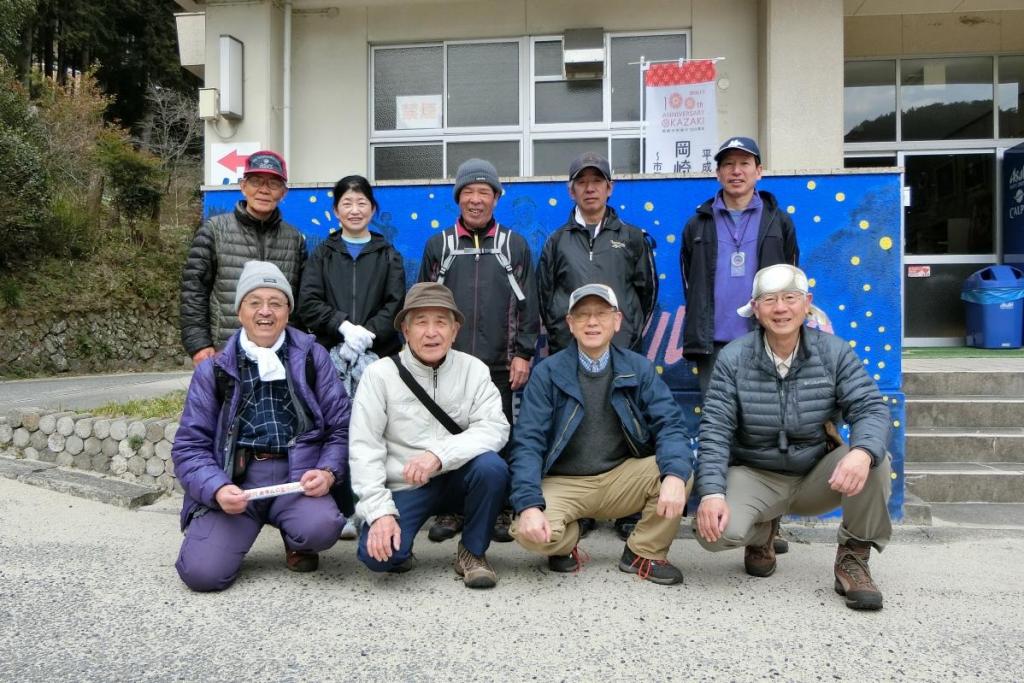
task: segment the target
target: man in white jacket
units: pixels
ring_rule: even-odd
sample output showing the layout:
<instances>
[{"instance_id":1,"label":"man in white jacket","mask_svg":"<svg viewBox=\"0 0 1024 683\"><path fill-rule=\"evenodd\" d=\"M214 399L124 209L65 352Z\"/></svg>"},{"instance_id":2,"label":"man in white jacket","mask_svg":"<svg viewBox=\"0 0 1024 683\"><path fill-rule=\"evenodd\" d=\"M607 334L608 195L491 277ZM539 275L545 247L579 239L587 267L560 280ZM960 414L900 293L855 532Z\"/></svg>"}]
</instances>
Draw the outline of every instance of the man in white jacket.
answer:
<instances>
[{"instance_id":1,"label":"man in white jacket","mask_svg":"<svg viewBox=\"0 0 1024 683\"><path fill-rule=\"evenodd\" d=\"M486 559L493 523L505 499L509 476L506 464L498 454L509 436L509 425L503 412L501 398L483 361L450 348L464 320L448 287L427 281L413 286L406 295L405 307L396 315L395 324L408 341L398 356L378 360L366 369L357 392L350 427L350 467L353 491L359 500L355 512L362 521L357 557L373 571L399 573L413 568L413 539L427 519L435 514L454 513L466 515L454 568L468 588L494 587L498 578ZM447 427L423 403L401 377L395 358L454 424Z\"/></svg>"}]
</instances>

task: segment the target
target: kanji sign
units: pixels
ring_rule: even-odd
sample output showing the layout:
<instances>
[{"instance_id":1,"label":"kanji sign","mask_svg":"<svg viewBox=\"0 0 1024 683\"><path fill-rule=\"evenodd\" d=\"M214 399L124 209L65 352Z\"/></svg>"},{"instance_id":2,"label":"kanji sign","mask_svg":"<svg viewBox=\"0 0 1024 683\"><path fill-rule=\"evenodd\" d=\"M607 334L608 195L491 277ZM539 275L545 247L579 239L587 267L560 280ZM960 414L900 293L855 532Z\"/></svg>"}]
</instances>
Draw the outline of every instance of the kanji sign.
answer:
<instances>
[{"instance_id":1,"label":"kanji sign","mask_svg":"<svg viewBox=\"0 0 1024 683\"><path fill-rule=\"evenodd\" d=\"M714 171L712 155L717 144L715 89L715 66L713 60L692 60L684 62L650 64L644 73L646 135L644 171L648 173L702 173Z\"/></svg>"}]
</instances>

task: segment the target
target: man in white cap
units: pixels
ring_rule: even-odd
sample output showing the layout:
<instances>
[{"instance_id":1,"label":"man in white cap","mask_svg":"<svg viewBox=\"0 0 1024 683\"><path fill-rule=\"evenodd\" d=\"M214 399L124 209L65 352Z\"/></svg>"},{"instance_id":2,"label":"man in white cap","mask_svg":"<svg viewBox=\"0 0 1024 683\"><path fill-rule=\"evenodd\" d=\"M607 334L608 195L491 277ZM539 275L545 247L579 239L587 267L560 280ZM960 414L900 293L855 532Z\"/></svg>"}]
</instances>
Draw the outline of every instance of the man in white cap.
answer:
<instances>
[{"instance_id":1,"label":"man in white cap","mask_svg":"<svg viewBox=\"0 0 1024 683\"><path fill-rule=\"evenodd\" d=\"M666 559L676 534L692 480L692 455L680 408L651 363L644 356L612 344L613 335L622 327L622 317L615 292L608 285L593 283L578 288L569 295L566 320L573 337L568 347L540 362L526 388L513 441L510 465L512 474L511 500L518 516L512 535L527 550L546 556L549 570L559 572L579 571L587 555L578 549L581 518L615 518L640 512L640 518L628 536L618 566L623 571L666 586L683 582L682 573Z\"/></svg>"},{"instance_id":2,"label":"man in white cap","mask_svg":"<svg viewBox=\"0 0 1024 683\"><path fill-rule=\"evenodd\" d=\"M524 237L496 221L494 211L504 191L494 165L484 159L469 159L459 166L456 174L453 195L460 213L455 225L432 236L425 244L418 277L418 282L437 282L451 289L456 304L465 317L465 324L452 348L476 356L488 366L492 380L500 392L504 413L510 425L513 421L513 392L522 389L528 379L540 324L531 251ZM462 527L462 519L456 515L440 515L429 531L430 540L441 541L454 537ZM509 542L510 513L504 510L496 519L493 531L495 541Z\"/></svg>"},{"instance_id":3,"label":"man in white cap","mask_svg":"<svg viewBox=\"0 0 1024 683\"><path fill-rule=\"evenodd\" d=\"M318 568L318 553L335 544L345 521L329 491L347 477L349 402L328 354L313 336L286 325L295 300L289 281L275 264L250 260L241 273L233 303L242 327L229 338L222 351L200 363L193 377L172 451L175 472L185 491L180 523L185 535L175 567L187 587L197 591L223 590L235 581L244 558L265 523L278 527L285 542L287 567L293 571L308 572ZM301 482L302 491L266 499L250 500L246 490L289 483Z\"/></svg>"},{"instance_id":4,"label":"man in white cap","mask_svg":"<svg viewBox=\"0 0 1024 683\"><path fill-rule=\"evenodd\" d=\"M834 569L836 591L845 596L847 606L856 609L881 609L883 596L872 580L868 564L871 547L883 551L892 533L887 504L890 493L890 460L886 450L890 423L889 413L875 384L848 343L841 338L804 326L812 301L805 272L793 266L782 264L762 269L755 275L749 302L737 311L743 317L755 316L759 327L723 348L715 365L702 412L697 482L700 503L693 525L700 544L713 551L745 546L744 566L750 576L768 577L776 570L776 555L772 541L782 514L819 515L841 507L843 514ZM833 420L840 416L849 427L849 445L839 441Z\"/></svg>"}]
</instances>

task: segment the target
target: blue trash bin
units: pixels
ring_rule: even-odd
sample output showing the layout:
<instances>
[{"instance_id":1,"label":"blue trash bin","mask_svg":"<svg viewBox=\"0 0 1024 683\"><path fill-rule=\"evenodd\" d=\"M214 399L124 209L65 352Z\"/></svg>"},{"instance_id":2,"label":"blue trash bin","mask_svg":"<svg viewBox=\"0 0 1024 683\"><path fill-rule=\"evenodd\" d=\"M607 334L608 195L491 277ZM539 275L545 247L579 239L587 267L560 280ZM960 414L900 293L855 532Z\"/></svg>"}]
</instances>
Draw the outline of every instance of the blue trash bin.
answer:
<instances>
[{"instance_id":1,"label":"blue trash bin","mask_svg":"<svg viewBox=\"0 0 1024 683\"><path fill-rule=\"evenodd\" d=\"M966 303L966 345L979 348L1021 348L1024 334L1024 271L1012 266L1002 265L993 265L977 271L967 278L962 287L961 299Z\"/></svg>"}]
</instances>

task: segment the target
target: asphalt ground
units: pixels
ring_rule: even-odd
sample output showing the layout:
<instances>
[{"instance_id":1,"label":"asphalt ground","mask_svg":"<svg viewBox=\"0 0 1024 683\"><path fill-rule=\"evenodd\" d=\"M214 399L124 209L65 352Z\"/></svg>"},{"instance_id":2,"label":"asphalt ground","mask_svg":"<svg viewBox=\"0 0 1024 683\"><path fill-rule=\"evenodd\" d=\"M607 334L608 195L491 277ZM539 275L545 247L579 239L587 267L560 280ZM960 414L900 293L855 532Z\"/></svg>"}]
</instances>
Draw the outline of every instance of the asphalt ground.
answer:
<instances>
[{"instance_id":1,"label":"asphalt ground","mask_svg":"<svg viewBox=\"0 0 1024 683\"><path fill-rule=\"evenodd\" d=\"M18 407L35 407L53 410L72 410L83 411L113 402L121 403L131 400L159 397L174 391L187 389L192 375L191 370L185 371L150 373L120 373L101 375L65 376L39 379L0 381L0 415Z\"/></svg>"},{"instance_id":2,"label":"asphalt ground","mask_svg":"<svg viewBox=\"0 0 1024 683\"><path fill-rule=\"evenodd\" d=\"M373 575L356 560L353 542L343 541L322 556L320 571L299 575L286 571L279 535L265 527L233 588L218 594L192 594L180 583L173 566L180 540L177 515L180 497L169 497L133 512L0 478L0 681L172 681L176 680L339 681L598 681L628 679L686 681L1020 681L1024 675L1024 591L1019 577L1024 538L1021 528L900 528L889 550L871 560L874 575L885 595L885 610L873 613L849 611L832 589L833 530L827 526L786 528L795 538L772 578L758 579L743 574L741 551L707 554L691 539L678 539L669 556L687 575L684 586L665 587L639 581L615 568L622 544L606 524L582 543L593 558L579 575L550 574L542 560L511 544L493 544L489 556L501 579L494 590L466 590L450 568L456 545L417 539L418 568L405 575Z\"/></svg>"}]
</instances>

